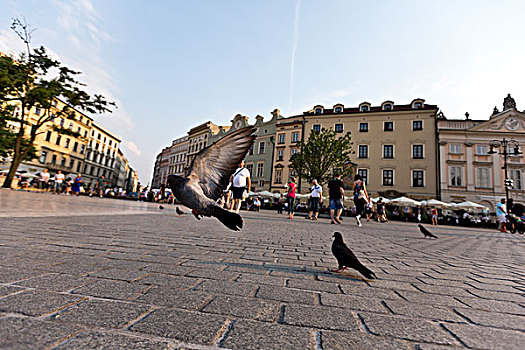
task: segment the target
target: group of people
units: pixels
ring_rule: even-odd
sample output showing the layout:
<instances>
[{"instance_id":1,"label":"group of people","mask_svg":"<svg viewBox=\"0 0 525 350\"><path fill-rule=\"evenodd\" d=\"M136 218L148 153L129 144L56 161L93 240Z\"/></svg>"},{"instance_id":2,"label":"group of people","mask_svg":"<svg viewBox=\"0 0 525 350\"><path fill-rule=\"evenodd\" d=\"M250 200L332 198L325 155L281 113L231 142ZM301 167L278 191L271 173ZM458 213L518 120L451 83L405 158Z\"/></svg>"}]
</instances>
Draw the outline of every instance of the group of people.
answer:
<instances>
[{"instance_id":1,"label":"group of people","mask_svg":"<svg viewBox=\"0 0 525 350\"><path fill-rule=\"evenodd\" d=\"M83 191L81 174L78 174L74 179L68 178L66 179L64 175L59 169L52 179L48 169L44 169L41 173L39 173L37 178L35 178L36 183L35 184L39 192L51 192L55 194L59 194L64 193L67 195L79 195Z\"/></svg>"}]
</instances>

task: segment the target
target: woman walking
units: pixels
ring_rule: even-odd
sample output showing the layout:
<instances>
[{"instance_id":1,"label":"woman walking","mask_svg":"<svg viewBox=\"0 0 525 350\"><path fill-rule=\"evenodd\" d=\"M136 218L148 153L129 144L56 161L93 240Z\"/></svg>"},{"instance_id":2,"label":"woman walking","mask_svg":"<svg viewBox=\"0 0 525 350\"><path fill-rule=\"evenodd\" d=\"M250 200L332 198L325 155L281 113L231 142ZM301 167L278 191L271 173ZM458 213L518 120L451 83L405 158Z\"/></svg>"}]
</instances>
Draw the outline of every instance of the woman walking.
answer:
<instances>
[{"instance_id":1,"label":"woman walking","mask_svg":"<svg viewBox=\"0 0 525 350\"><path fill-rule=\"evenodd\" d=\"M73 187L72 185L72 190L73 194L78 196L80 194L81 188L80 190L82 183L82 179L81 174L78 174L76 178L74 180Z\"/></svg>"},{"instance_id":2,"label":"woman walking","mask_svg":"<svg viewBox=\"0 0 525 350\"><path fill-rule=\"evenodd\" d=\"M296 194L296 187L297 189L296 181L295 177L291 177L291 179L287 186L287 192L286 199L288 206L289 219L293 219L294 211L294 205Z\"/></svg>"},{"instance_id":3,"label":"woman walking","mask_svg":"<svg viewBox=\"0 0 525 350\"><path fill-rule=\"evenodd\" d=\"M357 224L360 228L362 225L360 219L363 214L366 205L370 200L366 188L364 181L362 179L361 175L357 174L354 177L353 193L354 195L353 199L356 207L356 218Z\"/></svg>"},{"instance_id":4,"label":"woman walking","mask_svg":"<svg viewBox=\"0 0 525 350\"><path fill-rule=\"evenodd\" d=\"M318 218L320 202L322 202L322 188L318 183L316 179L312 180L312 185L310 199L310 211L308 216L307 219L316 220L318 220Z\"/></svg>"}]
</instances>

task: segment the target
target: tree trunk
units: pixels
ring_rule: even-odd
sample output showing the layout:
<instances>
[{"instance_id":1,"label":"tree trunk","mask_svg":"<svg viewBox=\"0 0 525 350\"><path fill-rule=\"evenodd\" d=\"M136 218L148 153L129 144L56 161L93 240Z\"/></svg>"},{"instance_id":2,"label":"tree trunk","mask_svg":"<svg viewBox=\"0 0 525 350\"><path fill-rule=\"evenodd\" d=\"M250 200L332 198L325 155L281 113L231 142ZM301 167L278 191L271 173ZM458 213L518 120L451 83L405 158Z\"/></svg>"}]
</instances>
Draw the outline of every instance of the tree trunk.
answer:
<instances>
[{"instance_id":1,"label":"tree trunk","mask_svg":"<svg viewBox=\"0 0 525 350\"><path fill-rule=\"evenodd\" d=\"M12 181L14 178L19 165L21 163L22 159L23 158L17 157L18 158L13 157L7 176L2 186L2 188L11 188Z\"/></svg>"}]
</instances>

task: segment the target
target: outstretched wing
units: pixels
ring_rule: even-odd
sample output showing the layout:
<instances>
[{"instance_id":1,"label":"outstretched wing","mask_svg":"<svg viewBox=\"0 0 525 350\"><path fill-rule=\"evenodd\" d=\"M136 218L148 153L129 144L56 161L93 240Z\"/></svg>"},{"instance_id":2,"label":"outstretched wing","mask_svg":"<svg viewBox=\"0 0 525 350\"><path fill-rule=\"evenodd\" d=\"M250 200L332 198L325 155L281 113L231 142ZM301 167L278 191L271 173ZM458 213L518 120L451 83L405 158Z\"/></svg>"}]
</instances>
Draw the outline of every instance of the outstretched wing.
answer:
<instances>
[{"instance_id":1,"label":"outstretched wing","mask_svg":"<svg viewBox=\"0 0 525 350\"><path fill-rule=\"evenodd\" d=\"M237 130L202 150L196 155L191 164L186 175L190 182L198 183L207 197L214 200L218 199L227 185L231 175L236 169L241 160L243 159L256 138L253 134L257 128L252 126Z\"/></svg>"}]
</instances>

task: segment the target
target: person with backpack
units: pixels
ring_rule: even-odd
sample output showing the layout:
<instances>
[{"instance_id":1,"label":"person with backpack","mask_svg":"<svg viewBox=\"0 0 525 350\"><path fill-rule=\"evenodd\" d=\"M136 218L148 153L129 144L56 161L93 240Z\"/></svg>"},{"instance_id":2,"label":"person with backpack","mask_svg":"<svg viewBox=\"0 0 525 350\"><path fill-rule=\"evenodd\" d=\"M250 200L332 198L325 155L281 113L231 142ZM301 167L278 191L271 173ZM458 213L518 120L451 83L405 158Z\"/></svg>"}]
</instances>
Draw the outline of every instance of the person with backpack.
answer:
<instances>
[{"instance_id":1,"label":"person with backpack","mask_svg":"<svg viewBox=\"0 0 525 350\"><path fill-rule=\"evenodd\" d=\"M244 168L245 163L242 159L236 172L230 177L231 188L233 196L233 205L232 210L239 214L242 200L244 200L244 195L245 191L249 191L251 186L251 182L250 173L248 169Z\"/></svg>"},{"instance_id":2,"label":"person with backpack","mask_svg":"<svg viewBox=\"0 0 525 350\"><path fill-rule=\"evenodd\" d=\"M360 219L363 214L366 205L370 200L366 188L365 184L360 174L356 174L354 177L354 181L353 192L354 196L353 198L356 208L356 218L357 224L360 228L362 225Z\"/></svg>"}]
</instances>

